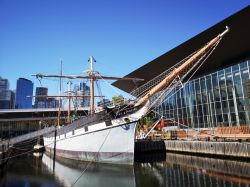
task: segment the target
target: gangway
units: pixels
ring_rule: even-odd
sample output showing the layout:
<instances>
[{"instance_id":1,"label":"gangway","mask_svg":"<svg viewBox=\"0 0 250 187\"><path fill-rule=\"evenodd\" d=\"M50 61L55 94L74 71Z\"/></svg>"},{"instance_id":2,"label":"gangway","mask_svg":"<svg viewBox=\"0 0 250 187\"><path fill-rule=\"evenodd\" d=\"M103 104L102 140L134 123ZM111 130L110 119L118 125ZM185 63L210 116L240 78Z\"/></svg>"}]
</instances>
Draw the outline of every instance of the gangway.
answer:
<instances>
[{"instance_id":1,"label":"gangway","mask_svg":"<svg viewBox=\"0 0 250 187\"><path fill-rule=\"evenodd\" d=\"M52 132L56 130L56 127L54 126L50 126L52 127L47 127L43 129L39 130L29 133L23 135L8 139L4 140L0 142L0 147L4 147L2 146L8 147L15 144L28 140L40 137L41 136Z\"/></svg>"}]
</instances>

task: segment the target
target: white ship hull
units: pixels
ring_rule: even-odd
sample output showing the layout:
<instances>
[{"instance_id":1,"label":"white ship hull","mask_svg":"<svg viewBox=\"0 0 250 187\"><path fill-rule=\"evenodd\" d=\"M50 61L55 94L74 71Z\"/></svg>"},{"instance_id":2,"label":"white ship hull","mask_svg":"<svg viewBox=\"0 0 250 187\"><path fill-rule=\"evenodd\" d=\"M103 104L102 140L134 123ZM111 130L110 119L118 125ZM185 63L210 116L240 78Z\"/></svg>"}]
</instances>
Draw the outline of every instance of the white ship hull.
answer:
<instances>
[{"instance_id":1,"label":"white ship hull","mask_svg":"<svg viewBox=\"0 0 250 187\"><path fill-rule=\"evenodd\" d=\"M138 111L134 114L125 116L124 117L112 120L111 123L107 125L104 121L90 126L86 129L84 126L73 131L68 132L56 137L56 156L77 160L84 161L89 161L109 163L124 164L133 164L134 160L135 131L138 119L145 113L147 107L143 107ZM47 153L53 155L54 149L54 136L48 137L44 136L44 143Z\"/></svg>"},{"instance_id":2,"label":"white ship hull","mask_svg":"<svg viewBox=\"0 0 250 187\"><path fill-rule=\"evenodd\" d=\"M99 131L89 132L84 133L84 129L78 129L74 136L72 136L72 132L67 134L66 135L66 139L63 134L61 137L57 136L56 149L56 156L60 156L66 158L85 161L90 161L101 162L127 164L133 164L134 152L134 139L136 124L136 122L130 123L130 124L113 127L103 129ZM54 143L53 138L44 138L44 142L47 152L53 153L54 147Z\"/></svg>"}]
</instances>

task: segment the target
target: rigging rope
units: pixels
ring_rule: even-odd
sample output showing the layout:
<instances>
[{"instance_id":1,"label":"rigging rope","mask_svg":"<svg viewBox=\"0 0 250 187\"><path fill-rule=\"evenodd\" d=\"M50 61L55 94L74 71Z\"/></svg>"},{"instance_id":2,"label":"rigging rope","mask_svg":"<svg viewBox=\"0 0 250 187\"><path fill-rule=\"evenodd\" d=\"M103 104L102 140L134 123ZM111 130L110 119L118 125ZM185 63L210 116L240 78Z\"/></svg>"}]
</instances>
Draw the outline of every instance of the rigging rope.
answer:
<instances>
[{"instance_id":1,"label":"rigging rope","mask_svg":"<svg viewBox=\"0 0 250 187\"><path fill-rule=\"evenodd\" d=\"M206 131L202 132L198 129L191 127L182 123L181 123L169 118L167 118L164 116L160 115L157 111L153 110L152 111L158 115L163 117L164 119L169 120L175 123L177 123L182 126L187 128L191 128L189 129L199 132L200 134L204 134L209 135L215 137L218 135L215 135L211 132L212 133L208 132L204 132ZM241 142L243 145L243 143L248 145L249 143L250 145L250 143L245 142Z\"/></svg>"},{"instance_id":2,"label":"rigging rope","mask_svg":"<svg viewBox=\"0 0 250 187\"><path fill-rule=\"evenodd\" d=\"M179 74L167 85L165 87L159 94L154 96L150 99L151 103L149 107L151 109L158 106L163 102L162 99L166 100L166 96L168 96L172 90L180 84L182 84L182 88L191 79L204 63L207 59L212 53L218 45L221 40L222 39L220 39L202 56L195 62L191 64L191 68L187 71L182 72L181 74L185 74L180 78ZM165 71L148 82L136 89L130 93L132 96L136 96L136 92L138 92L137 96L139 96L137 100L147 94L149 90L160 82L177 67L181 65L186 62L187 59L194 54L200 50L197 50L191 54L176 64L176 65ZM191 75L185 83L183 86L182 82L190 72L192 72L197 66L197 68ZM117 113L125 109L129 106L125 106L123 107L117 111ZM146 88L140 95L139 91L144 88L145 86Z\"/></svg>"},{"instance_id":3,"label":"rigging rope","mask_svg":"<svg viewBox=\"0 0 250 187\"><path fill-rule=\"evenodd\" d=\"M205 62L209 56L210 56L217 46L219 44L220 40L215 44L214 49L213 47L211 51L208 51L207 56L206 54L205 60L204 58L202 62L201 60L201 63L198 67L192 74L188 79L183 85L183 87L187 84L199 69ZM174 92L171 96L171 97L181 90L182 88L182 87L180 88ZM170 96L166 98L164 99L167 100L168 100ZM191 70L195 68L193 66L193 68ZM202 59L204 57L203 55ZM159 106L158 104L157 106Z\"/></svg>"},{"instance_id":4,"label":"rigging rope","mask_svg":"<svg viewBox=\"0 0 250 187\"><path fill-rule=\"evenodd\" d=\"M197 60L195 64L186 72L185 71L181 78L179 77L179 80L177 80L178 77L177 77L163 89L157 98L151 103L150 108L159 106L163 101L162 100L162 99L166 100L166 96L175 88L182 83L182 82L190 72L191 72L196 68L195 70L188 79L183 86L187 84L186 83L190 81L190 80L200 68L205 62L207 59L212 53L218 45L221 40L222 39L218 40L210 50ZM179 88L179 90L183 88Z\"/></svg>"},{"instance_id":5,"label":"rigging rope","mask_svg":"<svg viewBox=\"0 0 250 187\"><path fill-rule=\"evenodd\" d=\"M121 92L120 92L108 83L109 82L104 79L103 78L99 72L97 72L97 73L107 85L111 87L118 95L122 95Z\"/></svg>"},{"instance_id":6,"label":"rigging rope","mask_svg":"<svg viewBox=\"0 0 250 187\"><path fill-rule=\"evenodd\" d=\"M147 93L149 90L160 82L169 74L175 69L184 63L185 63L185 61L198 51L200 50L196 50L196 51L189 55L173 66L166 70L149 81L137 88L135 88L131 93L130 91L130 95L136 97L137 99L142 97L147 94Z\"/></svg>"},{"instance_id":7,"label":"rigging rope","mask_svg":"<svg viewBox=\"0 0 250 187\"><path fill-rule=\"evenodd\" d=\"M102 93L99 82L98 80L95 80L97 89L98 91L98 95L101 96L103 96ZM99 99L99 101L103 102L104 105L104 99L105 98L101 97Z\"/></svg>"}]
</instances>

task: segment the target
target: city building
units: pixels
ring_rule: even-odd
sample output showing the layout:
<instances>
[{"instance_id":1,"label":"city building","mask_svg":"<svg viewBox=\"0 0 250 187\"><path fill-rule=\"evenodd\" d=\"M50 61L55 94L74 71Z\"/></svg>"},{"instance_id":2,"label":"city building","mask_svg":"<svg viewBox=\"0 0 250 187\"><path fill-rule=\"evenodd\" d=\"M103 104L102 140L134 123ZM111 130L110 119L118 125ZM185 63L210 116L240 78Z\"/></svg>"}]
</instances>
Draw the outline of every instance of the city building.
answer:
<instances>
[{"instance_id":1,"label":"city building","mask_svg":"<svg viewBox=\"0 0 250 187\"><path fill-rule=\"evenodd\" d=\"M1 76L0 78L0 92L5 90L9 90L9 83L8 79L3 79Z\"/></svg>"},{"instance_id":2,"label":"city building","mask_svg":"<svg viewBox=\"0 0 250 187\"><path fill-rule=\"evenodd\" d=\"M249 96L247 93L246 85L249 80L249 74L250 60L245 60L242 62L234 65L214 72L195 79L186 83L183 88L177 86L165 100L163 104L158 108L158 112L170 119L169 123L173 125L185 125L190 127L201 128L220 126L236 126L250 124L249 117Z\"/></svg>"},{"instance_id":3,"label":"city building","mask_svg":"<svg viewBox=\"0 0 250 187\"><path fill-rule=\"evenodd\" d=\"M9 83L8 79L3 79L1 76L0 78L0 109L12 109L14 108L15 96L14 92L10 90L9 89Z\"/></svg>"},{"instance_id":4,"label":"city building","mask_svg":"<svg viewBox=\"0 0 250 187\"><path fill-rule=\"evenodd\" d=\"M33 82L27 79L23 78L19 78L17 81L16 88L16 100L15 105L17 109L28 109L32 108L32 97L26 97L29 96L33 96Z\"/></svg>"},{"instance_id":5,"label":"city building","mask_svg":"<svg viewBox=\"0 0 250 187\"><path fill-rule=\"evenodd\" d=\"M48 98L47 101L47 108L58 108L59 106L59 100L55 98Z\"/></svg>"},{"instance_id":6,"label":"city building","mask_svg":"<svg viewBox=\"0 0 250 187\"><path fill-rule=\"evenodd\" d=\"M215 50L209 57L203 65L189 81L184 81L183 84L176 88L167 96L162 104L155 109L159 114L165 116L167 120L167 124L181 127L202 128L215 127L238 126L250 125L250 106L249 102L250 94L250 44L250 26L249 22L250 14L250 6L247 7L199 34L173 49L169 51L145 65L127 75L127 77L137 77L145 80L136 84L133 82L116 81L113 85L127 92L130 92L137 87L147 82L191 54L225 29L225 26L229 26L230 30Z\"/></svg>"},{"instance_id":7,"label":"city building","mask_svg":"<svg viewBox=\"0 0 250 187\"><path fill-rule=\"evenodd\" d=\"M97 106L103 106L101 107L112 105L112 102L108 99L105 98L101 100L102 101L97 102Z\"/></svg>"},{"instance_id":8,"label":"city building","mask_svg":"<svg viewBox=\"0 0 250 187\"><path fill-rule=\"evenodd\" d=\"M35 98L34 108L47 108L48 103L47 102L47 98L45 97L43 98ZM36 91L35 96L48 96L48 88L46 87L36 87Z\"/></svg>"},{"instance_id":9,"label":"city building","mask_svg":"<svg viewBox=\"0 0 250 187\"><path fill-rule=\"evenodd\" d=\"M77 96L90 96L90 88L86 83L82 82L74 86L74 91ZM77 107L89 107L90 105L90 98L88 97L78 97L76 100Z\"/></svg>"}]
</instances>

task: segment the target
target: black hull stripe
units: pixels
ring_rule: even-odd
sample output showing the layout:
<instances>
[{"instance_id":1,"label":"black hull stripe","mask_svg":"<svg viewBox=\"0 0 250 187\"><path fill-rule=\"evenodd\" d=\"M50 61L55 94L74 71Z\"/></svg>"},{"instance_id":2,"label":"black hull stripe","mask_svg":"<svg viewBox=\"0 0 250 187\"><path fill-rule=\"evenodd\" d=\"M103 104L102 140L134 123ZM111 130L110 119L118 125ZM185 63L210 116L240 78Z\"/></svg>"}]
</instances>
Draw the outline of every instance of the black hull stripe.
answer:
<instances>
[{"instance_id":1,"label":"black hull stripe","mask_svg":"<svg viewBox=\"0 0 250 187\"><path fill-rule=\"evenodd\" d=\"M61 157L75 160L84 161L104 162L108 163L112 163L117 162L120 164L133 164L134 158L134 153L130 152L92 152L76 151L72 151L66 150L56 149L56 157ZM46 153L48 156L52 156L55 149L46 147Z\"/></svg>"}]
</instances>

